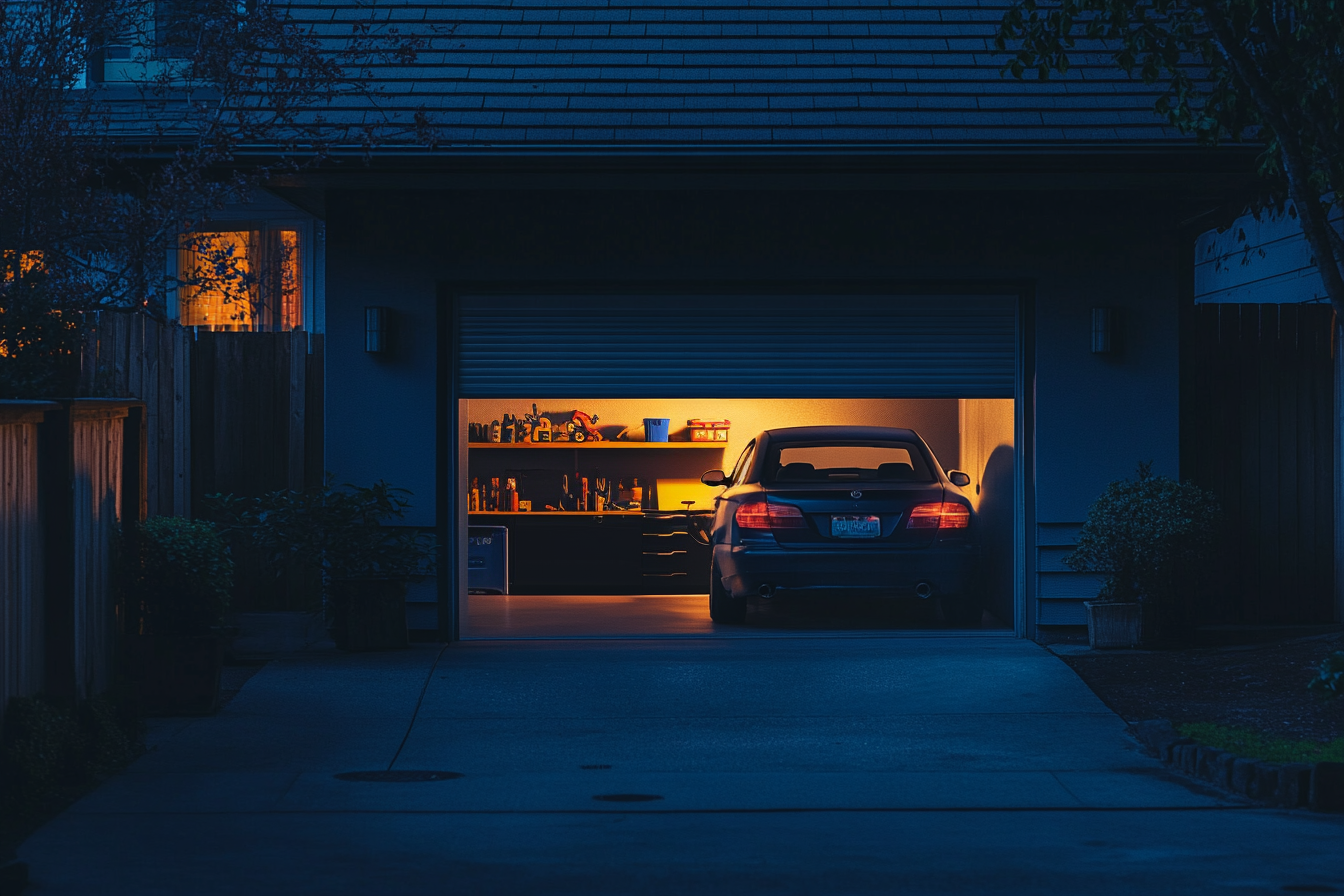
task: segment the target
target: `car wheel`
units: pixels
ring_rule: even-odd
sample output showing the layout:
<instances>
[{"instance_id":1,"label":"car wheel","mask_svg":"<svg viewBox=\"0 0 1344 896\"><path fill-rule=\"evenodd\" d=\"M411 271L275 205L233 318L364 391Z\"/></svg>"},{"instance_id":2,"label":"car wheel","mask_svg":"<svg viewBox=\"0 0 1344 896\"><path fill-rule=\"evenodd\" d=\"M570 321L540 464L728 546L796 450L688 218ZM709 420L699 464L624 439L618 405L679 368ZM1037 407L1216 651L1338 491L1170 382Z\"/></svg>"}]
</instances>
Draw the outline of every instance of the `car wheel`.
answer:
<instances>
[{"instance_id":1,"label":"car wheel","mask_svg":"<svg viewBox=\"0 0 1344 896\"><path fill-rule=\"evenodd\" d=\"M966 627L973 627L978 625L981 615L981 609L975 598L962 595L944 595L939 598L945 623L955 626Z\"/></svg>"},{"instance_id":2,"label":"car wheel","mask_svg":"<svg viewBox=\"0 0 1344 896\"><path fill-rule=\"evenodd\" d=\"M710 618L717 623L742 624L745 620L747 608L745 598L735 598L723 587L717 561L711 559L709 606Z\"/></svg>"}]
</instances>

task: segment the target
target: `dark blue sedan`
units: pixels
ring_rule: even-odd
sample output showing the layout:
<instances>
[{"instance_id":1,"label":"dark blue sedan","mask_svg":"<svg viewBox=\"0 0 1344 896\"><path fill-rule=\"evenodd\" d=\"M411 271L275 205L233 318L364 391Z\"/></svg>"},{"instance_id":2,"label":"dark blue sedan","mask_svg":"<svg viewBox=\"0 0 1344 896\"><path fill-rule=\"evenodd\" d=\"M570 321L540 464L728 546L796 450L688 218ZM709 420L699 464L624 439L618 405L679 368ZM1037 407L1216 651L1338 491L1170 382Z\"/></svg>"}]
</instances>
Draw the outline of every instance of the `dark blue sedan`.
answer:
<instances>
[{"instance_id":1,"label":"dark blue sedan","mask_svg":"<svg viewBox=\"0 0 1344 896\"><path fill-rule=\"evenodd\" d=\"M716 499L710 539L713 551L710 590L710 616L715 622L742 623L750 600L786 595L859 594L941 601L945 621L963 625L979 619L972 583L977 549L976 514L961 488L971 481L964 472L943 470L926 443L913 430L878 427L818 426L775 429L762 432L744 449L731 475L715 469L701 477L705 485L726 487Z\"/></svg>"}]
</instances>

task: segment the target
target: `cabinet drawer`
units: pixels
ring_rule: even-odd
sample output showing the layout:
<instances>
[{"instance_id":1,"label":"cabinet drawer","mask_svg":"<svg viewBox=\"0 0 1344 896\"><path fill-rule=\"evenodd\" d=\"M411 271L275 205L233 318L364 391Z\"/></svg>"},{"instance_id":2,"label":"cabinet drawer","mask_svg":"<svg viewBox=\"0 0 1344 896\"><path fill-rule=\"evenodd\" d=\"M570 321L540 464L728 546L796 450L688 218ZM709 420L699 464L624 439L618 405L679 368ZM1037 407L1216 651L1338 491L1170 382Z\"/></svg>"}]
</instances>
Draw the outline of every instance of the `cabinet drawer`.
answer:
<instances>
[{"instance_id":1,"label":"cabinet drawer","mask_svg":"<svg viewBox=\"0 0 1344 896\"><path fill-rule=\"evenodd\" d=\"M688 570L689 554L687 550L672 550L657 552L646 551L641 556L641 570L645 573L663 574L672 573L685 574Z\"/></svg>"}]
</instances>

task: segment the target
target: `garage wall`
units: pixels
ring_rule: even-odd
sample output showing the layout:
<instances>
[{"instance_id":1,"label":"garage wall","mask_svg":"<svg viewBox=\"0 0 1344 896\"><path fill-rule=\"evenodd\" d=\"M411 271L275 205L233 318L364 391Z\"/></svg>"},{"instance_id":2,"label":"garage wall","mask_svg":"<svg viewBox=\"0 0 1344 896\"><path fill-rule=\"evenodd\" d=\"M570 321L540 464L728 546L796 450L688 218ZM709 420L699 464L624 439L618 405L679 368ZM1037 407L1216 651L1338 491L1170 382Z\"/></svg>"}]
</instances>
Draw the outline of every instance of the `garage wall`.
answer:
<instances>
[{"instance_id":1,"label":"garage wall","mask_svg":"<svg viewBox=\"0 0 1344 896\"><path fill-rule=\"evenodd\" d=\"M1177 474L1178 241L1173 228L1154 216L1167 198L1134 190L1110 193L968 193L683 192L332 192L328 194L328 461L339 481L369 481L380 476L417 492L416 522L433 523L436 285L448 281L529 280L874 278L927 283L1015 280L1030 290L1034 378L1023 387L1034 399L1034 429L1027 434L1033 504L1025 508L1033 591L1037 541L1067 541L1107 481L1131 474L1139 460L1152 460L1157 473ZM386 360L363 354L363 306L385 304L396 311L396 351ZM1111 356L1090 352L1090 310L1095 304L1121 309L1122 349Z\"/></svg>"},{"instance_id":2,"label":"garage wall","mask_svg":"<svg viewBox=\"0 0 1344 896\"><path fill-rule=\"evenodd\" d=\"M1014 539L1015 404L1012 400L992 399L963 399L958 402L959 422L960 468L971 477L971 484L962 489L977 510L984 554L983 570L987 608L1002 622L1010 625L1013 619L1014 569L1013 561Z\"/></svg>"}]
</instances>

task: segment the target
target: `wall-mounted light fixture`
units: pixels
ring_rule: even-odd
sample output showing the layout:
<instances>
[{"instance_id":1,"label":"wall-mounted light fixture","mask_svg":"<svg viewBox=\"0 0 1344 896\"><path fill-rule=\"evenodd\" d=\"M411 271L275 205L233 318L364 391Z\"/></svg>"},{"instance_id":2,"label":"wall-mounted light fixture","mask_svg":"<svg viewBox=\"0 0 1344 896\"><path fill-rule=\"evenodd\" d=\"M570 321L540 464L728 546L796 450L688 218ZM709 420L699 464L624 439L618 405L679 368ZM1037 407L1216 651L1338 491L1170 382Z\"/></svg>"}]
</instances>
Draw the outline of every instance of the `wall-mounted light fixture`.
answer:
<instances>
[{"instance_id":1,"label":"wall-mounted light fixture","mask_svg":"<svg viewBox=\"0 0 1344 896\"><path fill-rule=\"evenodd\" d=\"M1118 310L1110 307L1092 307L1092 345L1091 349L1093 353L1111 353L1117 350Z\"/></svg>"},{"instance_id":2,"label":"wall-mounted light fixture","mask_svg":"<svg viewBox=\"0 0 1344 896\"><path fill-rule=\"evenodd\" d=\"M389 349L389 331L390 309L384 306L365 306L365 315L366 330L365 337L365 351L371 353L386 353Z\"/></svg>"}]
</instances>

